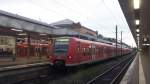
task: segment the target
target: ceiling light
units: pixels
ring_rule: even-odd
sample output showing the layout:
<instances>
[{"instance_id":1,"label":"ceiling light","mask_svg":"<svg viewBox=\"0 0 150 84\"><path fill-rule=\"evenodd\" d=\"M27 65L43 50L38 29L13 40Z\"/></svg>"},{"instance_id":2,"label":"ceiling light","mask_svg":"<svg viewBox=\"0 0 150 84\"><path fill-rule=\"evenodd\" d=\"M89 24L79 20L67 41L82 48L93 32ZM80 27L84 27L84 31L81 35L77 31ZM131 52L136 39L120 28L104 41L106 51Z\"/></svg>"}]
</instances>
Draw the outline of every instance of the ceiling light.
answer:
<instances>
[{"instance_id":1,"label":"ceiling light","mask_svg":"<svg viewBox=\"0 0 150 84\"><path fill-rule=\"evenodd\" d=\"M140 7L140 0L133 0L134 5L134 9L139 9Z\"/></svg>"},{"instance_id":2,"label":"ceiling light","mask_svg":"<svg viewBox=\"0 0 150 84\"><path fill-rule=\"evenodd\" d=\"M10 30L22 32L24 30L16 29L12 29Z\"/></svg>"},{"instance_id":3,"label":"ceiling light","mask_svg":"<svg viewBox=\"0 0 150 84\"><path fill-rule=\"evenodd\" d=\"M144 38L144 42L148 41L147 40L147 38Z\"/></svg>"},{"instance_id":4,"label":"ceiling light","mask_svg":"<svg viewBox=\"0 0 150 84\"><path fill-rule=\"evenodd\" d=\"M138 25L140 24L140 21L139 20L135 20L135 24Z\"/></svg>"},{"instance_id":5,"label":"ceiling light","mask_svg":"<svg viewBox=\"0 0 150 84\"><path fill-rule=\"evenodd\" d=\"M141 35L137 34L137 38L138 37Z\"/></svg>"},{"instance_id":6,"label":"ceiling light","mask_svg":"<svg viewBox=\"0 0 150 84\"><path fill-rule=\"evenodd\" d=\"M43 33L42 33L39 35L48 35Z\"/></svg>"},{"instance_id":7,"label":"ceiling light","mask_svg":"<svg viewBox=\"0 0 150 84\"><path fill-rule=\"evenodd\" d=\"M21 33L17 35L23 36L28 34L25 33Z\"/></svg>"},{"instance_id":8,"label":"ceiling light","mask_svg":"<svg viewBox=\"0 0 150 84\"><path fill-rule=\"evenodd\" d=\"M144 46L150 46L150 44L141 44Z\"/></svg>"},{"instance_id":9,"label":"ceiling light","mask_svg":"<svg viewBox=\"0 0 150 84\"><path fill-rule=\"evenodd\" d=\"M139 34L140 29L136 29L136 33L137 31Z\"/></svg>"}]
</instances>

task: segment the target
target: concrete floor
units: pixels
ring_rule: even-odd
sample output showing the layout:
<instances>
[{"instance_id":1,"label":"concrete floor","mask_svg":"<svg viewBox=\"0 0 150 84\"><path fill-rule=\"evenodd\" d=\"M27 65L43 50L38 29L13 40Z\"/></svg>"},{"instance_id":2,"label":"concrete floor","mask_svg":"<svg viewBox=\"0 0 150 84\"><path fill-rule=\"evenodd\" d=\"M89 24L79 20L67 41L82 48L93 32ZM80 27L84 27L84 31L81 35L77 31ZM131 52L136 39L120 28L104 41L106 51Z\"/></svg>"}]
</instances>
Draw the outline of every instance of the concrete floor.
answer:
<instances>
[{"instance_id":1,"label":"concrete floor","mask_svg":"<svg viewBox=\"0 0 150 84\"><path fill-rule=\"evenodd\" d=\"M146 82L146 84L150 84L150 52L143 50L145 51L142 51L140 55L141 59L142 67L143 65L143 70ZM148 50L150 49L145 49Z\"/></svg>"},{"instance_id":2,"label":"concrete floor","mask_svg":"<svg viewBox=\"0 0 150 84\"><path fill-rule=\"evenodd\" d=\"M139 84L146 84L145 75L144 76L143 66L141 62L141 55L139 58Z\"/></svg>"}]
</instances>

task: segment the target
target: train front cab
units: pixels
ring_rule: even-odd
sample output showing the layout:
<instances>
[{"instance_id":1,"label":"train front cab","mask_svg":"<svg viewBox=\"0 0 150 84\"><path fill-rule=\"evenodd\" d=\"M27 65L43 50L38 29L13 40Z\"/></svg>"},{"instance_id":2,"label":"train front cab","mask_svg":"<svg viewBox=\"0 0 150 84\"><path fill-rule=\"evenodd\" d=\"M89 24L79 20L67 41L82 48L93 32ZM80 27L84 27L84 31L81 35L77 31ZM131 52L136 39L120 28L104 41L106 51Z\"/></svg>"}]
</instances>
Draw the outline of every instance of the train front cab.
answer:
<instances>
[{"instance_id":1,"label":"train front cab","mask_svg":"<svg viewBox=\"0 0 150 84\"><path fill-rule=\"evenodd\" d=\"M51 58L50 56L50 61L52 65L57 66L64 66L66 62L67 56L68 52L67 54L68 51L70 39L68 38L57 38L53 41L55 41L53 45L53 52Z\"/></svg>"},{"instance_id":2,"label":"train front cab","mask_svg":"<svg viewBox=\"0 0 150 84\"><path fill-rule=\"evenodd\" d=\"M57 38L54 43L53 48L53 53L51 57L50 58L51 65L58 66L75 66L83 63L86 62L91 61L89 60L93 58L91 58L90 49L88 48L90 45L90 43L87 43L83 42L76 38Z\"/></svg>"}]
</instances>

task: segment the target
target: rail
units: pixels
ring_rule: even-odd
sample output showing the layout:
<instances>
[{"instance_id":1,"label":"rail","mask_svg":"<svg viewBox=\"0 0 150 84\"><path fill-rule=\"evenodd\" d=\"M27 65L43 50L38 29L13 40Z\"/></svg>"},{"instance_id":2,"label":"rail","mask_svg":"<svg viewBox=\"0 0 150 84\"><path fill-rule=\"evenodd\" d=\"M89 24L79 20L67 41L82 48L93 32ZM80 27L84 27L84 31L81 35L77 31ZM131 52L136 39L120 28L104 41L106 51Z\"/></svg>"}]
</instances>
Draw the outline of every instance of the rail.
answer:
<instances>
[{"instance_id":1,"label":"rail","mask_svg":"<svg viewBox=\"0 0 150 84\"><path fill-rule=\"evenodd\" d=\"M95 77L91 80L88 81L87 84L100 84L98 83L107 84L118 84L120 82L122 74L123 75L124 74L128 67L131 63L134 58L134 57L132 54L131 56L118 63L107 70L101 74L99 74L99 75Z\"/></svg>"}]
</instances>

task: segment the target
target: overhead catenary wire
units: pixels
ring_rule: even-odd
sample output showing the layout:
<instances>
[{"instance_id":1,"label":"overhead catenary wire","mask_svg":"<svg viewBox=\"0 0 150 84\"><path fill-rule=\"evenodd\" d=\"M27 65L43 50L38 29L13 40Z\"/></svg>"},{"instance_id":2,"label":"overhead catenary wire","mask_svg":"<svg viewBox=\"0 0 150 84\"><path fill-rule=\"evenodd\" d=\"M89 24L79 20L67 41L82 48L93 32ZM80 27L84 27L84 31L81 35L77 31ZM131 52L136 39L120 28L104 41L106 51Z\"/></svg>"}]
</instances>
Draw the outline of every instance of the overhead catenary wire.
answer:
<instances>
[{"instance_id":1,"label":"overhead catenary wire","mask_svg":"<svg viewBox=\"0 0 150 84\"><path fill-rule=\"evenodd\" d=\"M108 12L110 12L110 15L111 13L113 20L114 18L117 25L119 26L118 23L119 22L116 22L118 20L119 21L121 18L121 23L124 24L124 28L126 24L125 21L124 21L122 16L120 16L120 14L112 12L112 9L111 11L110 7L107 6L105 0L102 0L102 2L103 2L105 7L107 8ZM114 0L110 0L112 1L112 4L114 4L115 7ZM117 16L115 15L113 14L117 14ZM118 16L120 17L117 17ZM122 26L121 27L122 29Z\"/></svg>"},{"instance_id":2,"label":"overhead catenary wire","mask_svg":"<svg viewBox=\"0 0 150 84\"><path fill-rule=\"evenodd\" d=\"M65 15L52 9L42 6L41 5L37 3L32 0L30 0L30 3L38 7L50 12L53 13L58 14L56 15L60 16L64 18L67 18Z\"/></svg>"},{"instance_id":3,"label":"overhead catenary wire","mask_svg":"<svg viewBox=\"0 0 150 84\"><path fill-rule=\"evenodd\" d=\"M114 22L116 23L113 24L117 24L116 20L117 22L117 18L118 19L111 10L106 4L104 0L101 0L101 1L109 13L109 15L110 13L113 21ZM106 28L100 24L96 24L98 25L102 28ZM76 3L78 3L77 0ZM81 7L81 6L80 5L80 7Z\"/></svg>"},{"instance_id":4,"label":"overhead catenary wire","mask_svg":"<svg viewBox=\"0 0 150 84\"><path fill-rule=\"evenodd\" d=\"M80 12L76 10L74 10L74 9L70 7L65 5L59 1L55 0L52 1L54 1L58 4L62 6L60 7L66 8L68 10L73 12L79 15L79 16L82 16L78 14L80 14ZM85 17L84 15L83 17Z\"/></svg>"},{"instance_id":5,"label":"overhead catenary wire","mask_svg":"<svg viewBox=\"0 0 150 84\"><path fill-rule=\"evenodd\" d=\"M102 2L105 7L108 11L109 13L112 17L112 19L113 19L115 23L116 24L117 24L116 20L117 21L117 19L114 14L108 6L106 5L105 0L102 0ZM115 20L114 20L114 19L115 19Z\"/></svg>"},{"instance_id":6,"label":"overhead catenary wire","mask_svg":"<svg viewBox=\"0 0 150 84\"><path fill-rule=\"evenodd\" d=\"M30 0L31 3L43 9L56 14L64 18L68 18L69 17L65 17L67 16L62 13L58 12L55 10L48 8L44 6L41 6L41 4L34 2L36 1ZM65 6L65 5L61 3L56 0L55 1L56 3L60 5L64 8L68 10L69 11L73 12L77 14L81 17L86 17L84 18L88 20L91 18L88 18L92 16L90 16L82 15L80 12L75 10L68 6ZM107 7L107 6L104 1L105 0L102 1L104 5L110 13L110 14L113 14L113 13L109 7ZM101 28L105 28L105 26L101 25L103 24L97 23L97 25ZM112 16L112 18L116 20L116 17L113 15ZM114 22L116 22L115 20Z\"/></svg>"},{"instance_id":7,"label":"overhead catenary wire","mask_svg":"<svg viewBox=\"0 0 150 84\"><path fill-rule=\"evenodd\" d=\"M56 14L64 17L67 19L69 17L66 17L67 16L62 13L56 11L52 9L48 8L44 6L42 6L38 3L34 2L36 1L31 0L33 4L38 5L36 6L40 6L39 7L54 13ZM86 16L80 14L80 12L77 12L77 11L73 9L68 6L67 7L61 3L55 0L52 1L54 1L62 7L68 10L68 11L76 13L76 15L80 16L82 18Z\"/></svg>"},{"instance_id":8,"label":"overhead catenary wire","mask_svg":"<svg viewBox=\"0 0 150 84\"><path fill-rule=\"evenodd\" d=\"M60 16L63 17L67 19L68 17L66 17L65 15L52 9L42 6L39 3L37 3L35 1L31 0L30 2L33 4L45 10L49 11L50 12L54 13ZM75 12L75 10L69 7L64 6L62 3L59 3L59 5L63 6L64 8L68 9L69 11L71 11L71 12ZM77 13L76 11L76 14L78 14L80 17L85 17L85 19L89 20L90 18L88 16L80 14L80 12ZM106 28L100 24L98 24L101 28ZM58 3L58 1L57 2ZM56 1L55 1L56 2Z\"/></svg>"}]
</instances>

